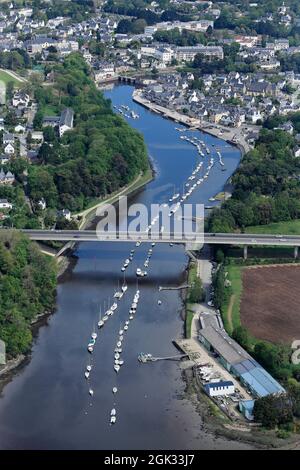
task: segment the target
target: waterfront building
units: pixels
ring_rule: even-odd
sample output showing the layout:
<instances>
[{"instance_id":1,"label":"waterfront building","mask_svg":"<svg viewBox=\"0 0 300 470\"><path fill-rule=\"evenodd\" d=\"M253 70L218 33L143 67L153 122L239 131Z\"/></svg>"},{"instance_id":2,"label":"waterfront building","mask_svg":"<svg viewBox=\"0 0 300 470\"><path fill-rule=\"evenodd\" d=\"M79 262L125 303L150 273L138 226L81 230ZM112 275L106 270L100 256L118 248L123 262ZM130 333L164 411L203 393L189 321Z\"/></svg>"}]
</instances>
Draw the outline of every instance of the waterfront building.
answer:
<instances>
[{"instance_id":1,"label":"waterfront building","mask_svg":"<svg viewBox=\"0 0 300 470\"><path fill-rule=\"evenodd\" d=\"M204 388L207 394L211 397L215 397L226 396L234 394L235 391L233 382L231 381L220 381L216 382L211 382L204 385Z\"/></svg>"},{"instance_id":2,"label":"waterfront building","mask_svg":"<svg viewBox=\"0 0 300 470\"><path fill-rule=\"evenodd\" d=\"M208 350L214 354L222 365L235 377L239 379L244 386L254 397L258 398L266 396L270 394L284 393L285 389L264 369L233 339L227 333L223 328L211 324L199 330L199 340Z\"/></svg>"}]
</instances>

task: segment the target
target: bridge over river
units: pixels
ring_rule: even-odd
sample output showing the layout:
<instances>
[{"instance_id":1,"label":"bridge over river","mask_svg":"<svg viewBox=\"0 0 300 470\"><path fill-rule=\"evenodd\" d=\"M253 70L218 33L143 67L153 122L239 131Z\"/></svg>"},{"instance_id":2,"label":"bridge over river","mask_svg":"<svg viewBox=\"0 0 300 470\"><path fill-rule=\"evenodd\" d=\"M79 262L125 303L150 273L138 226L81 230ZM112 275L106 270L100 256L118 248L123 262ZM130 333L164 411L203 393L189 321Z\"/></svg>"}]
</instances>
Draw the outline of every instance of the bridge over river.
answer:
<instances>
[{"instance_id":1,"label":"bridge over river","mask_svg":"<svg viewBox=\"0 0 300 470\"><path fill-rule=\"evenodd\" d=\"M251 234L229 233L204 233L202 239L183 238L175 234L165 234L163 233L151 234L135 232L130 233L126 232L113 233L107 232L101 232L93 230L21 230L32 240L40 241L85 242L132 242L165 243L184 244L187 250L191 250L200 249L204 244L215 245L235 245L244 247L244 257L247 258L247 250L248 246L263 246L294 247L294 256L298 258L298 248L300 245L300 236L294 235Z\"/></svg>"}]
</instances>

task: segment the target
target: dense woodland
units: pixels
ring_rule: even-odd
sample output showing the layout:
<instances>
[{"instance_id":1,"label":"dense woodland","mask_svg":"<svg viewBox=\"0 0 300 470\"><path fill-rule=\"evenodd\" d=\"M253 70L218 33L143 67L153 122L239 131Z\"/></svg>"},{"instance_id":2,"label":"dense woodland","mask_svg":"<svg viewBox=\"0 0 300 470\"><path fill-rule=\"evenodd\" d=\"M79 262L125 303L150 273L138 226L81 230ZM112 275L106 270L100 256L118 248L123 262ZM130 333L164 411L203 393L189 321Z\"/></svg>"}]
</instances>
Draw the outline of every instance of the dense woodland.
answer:
<instances>
[{"instance_id":1,"label":"dense woodland","mask_svg":"<svg viewBox=\"0 0 300 470\"><path fill-rule=\"evenodd\" d=\"M260 136L256 143L255 148L245 155L232 178L233 188L232 197L219 208L213 211L208 221L208 228L210 232L230 232L243 229L248 226L255 225L264 225L274 222L293 220L300 217L300 186L299 182L300 160L294 157L293 152L295 145L295 140L293 136L281 130L262 129Z\"/></svg>"},{"instance_id":2,"label":"dense woodland","mask_svg":"<svg viewBox=\"0 0 300 470\"><path fill-rule=\"evenodd\" d=\"M30 347L32 338L30 324L36 319L37 315L52 311L55 305L56 287L56 267L54 261L41 253L36 245L31 242L22 234L7 230L0 230L0 337L6 344L6 351L9 358L28 351Z\"/></svg>"},{"instance_id":3,"label":"dense woodland","mask_svg":"<svg viewBox=\"0 0 300 470\"><path fill-rule=\"evenodd\" d=\"M40 149L38 157L38 164L30 166L28 180L28 190L30 198L35 202L44 196L48 207L66 207L73 211L85 208L93 198L100 197L112 192L131 181L139 174L148 168L147 153L142 136L128 125L122 117L113 114L110 101L104 99L103 94L97 90L92 79L89 75L89 70L83 58L79 54L73 53L66 58L63 65L54 66L55 85L51 87L36 86L35 95L39 108L34 121L35 129L42 129L42 120L50 108L55 114L59 114L64 107L72 107L75 114L75 129L67 133L59 140L51 128L44 128L45 141Z\"/></svg>"}]
</instances>

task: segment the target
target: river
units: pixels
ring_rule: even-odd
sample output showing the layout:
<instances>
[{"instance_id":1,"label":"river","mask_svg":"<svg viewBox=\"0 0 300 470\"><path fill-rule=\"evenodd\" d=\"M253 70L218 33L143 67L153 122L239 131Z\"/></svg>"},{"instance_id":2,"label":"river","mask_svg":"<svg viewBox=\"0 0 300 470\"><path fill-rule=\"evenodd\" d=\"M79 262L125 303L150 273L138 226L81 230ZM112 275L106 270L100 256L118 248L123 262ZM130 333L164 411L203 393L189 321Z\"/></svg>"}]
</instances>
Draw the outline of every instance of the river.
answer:
<instances>
[{"instance_id":1,"label":"river","mask_svg":"<svg viewBox=\"0 0 300 470\"><path fill-rule=\"evenodd\" d=\"M136 289L135 269L143 264L149 245L143 244L136 251L133 262L126 272L128 290L115 313L100 331L93 356L93 367L89 385L83 376L89 357L86 347L94 324L98 319L99 306L112 295L122 275L120 269L132 246L128 243L100 243L80 243L76 252L78 262L68 278L58 286L57 310L40 329L33 345L30 362L19 370L2 390L0 401L0 449L7 449L239 449L248 447L243 444L215 438L204 430L199 416L191 402L185 396L185 385L178 362L164 361L141 365L137 360L138 353L144 351L160 356L177 354L171 340L183 334L182 303L178 291L158 291L158 285L179 284L184 277L188 259L182 246L157 245L154 250L147 278L140 283L141 296L138 309L123 342L122 358L125 362L118 374L113 371L114 351L120 326L128 317L128 310ZM104 94L116 105L128 105L140 114L140 119L128 121L143 134L156 172L156 178L134 197L134 202L149 203L167 201L173 191L173 184L179 190L199 159L195 147L181 140L173 122L154 114L134 103L131 98L133 89L129 86L117 86ZM208 199L222 189L226 181L238 165L240 157L239 150L211 136L194 132L209 145L218 144L224 157L226 171L221 171L220 165L215 164L208 179L200 186L189 201L208 204ZM114 406L117 411L117 424L110 426L110 411ZM90 385L95 390L92 398L87 394ZM111 389L118 386L118 393L114 396ZM157 305L160 298L162 305Z\"/></svg>"}]
</instances>

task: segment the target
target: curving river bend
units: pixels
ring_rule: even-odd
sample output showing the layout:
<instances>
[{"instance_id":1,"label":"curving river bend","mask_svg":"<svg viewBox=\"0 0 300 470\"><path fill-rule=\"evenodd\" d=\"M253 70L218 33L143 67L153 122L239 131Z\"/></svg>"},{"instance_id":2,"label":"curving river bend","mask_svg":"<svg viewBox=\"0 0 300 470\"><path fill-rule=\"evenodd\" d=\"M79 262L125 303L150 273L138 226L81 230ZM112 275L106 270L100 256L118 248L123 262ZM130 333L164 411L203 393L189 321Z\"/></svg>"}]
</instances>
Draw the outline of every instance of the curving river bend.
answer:
<instances>
[{"instance_id":1,"label":"curving river bend","mask_svg":"<svg viewBox=\"0 0 300 470\"><path fill-rule=\"evenodd\" d=\"M99 306L112 295L122 277L120 268L133 245L127 244L99 243L81 243L77 249L78 261L69 278L58 286L57 311L40 330L34 343L30 363L22 368L3 389L0 398L0 449L240 449L248 446L238 443L215 438L203 430L201 420L193 406L184 396L184 384L178 363L165 361L142 365L137 362L137 354L142 351L162 356L177 354L171 340L183 334L183 323L181 317L182 303L178 291L158 291L158 285L177 284L183 279L188 260L181 246L156 245L151 260L148 278L140 282L141 295L136 315L129 328L124 341L122 357L125 362L118 374L113 371L114 350L120 326L128 317L129 307L136 289L135 269L143 264L149 245L143 244L138 249L126 273L128 289L117 310L99 333L93 357L93 368L90 381L95 396L90 398L84 372L89 359L86 347L94 324L98 319ZM143 134L156 171L156 178L134 197L133 201L146 204L166 202L173 192L173 184L179 190L194 168L199 158L195 147L179 138L180 133L175 130L176 124L148 111L134 103L131 98L133 89L129 86L118 86L104 93L117 105L127 105L139 113L140 119L128 121ZM193 194L189 201L207 204L210 197L220 191L239 163L240 151L211 136L193 132L210 146L214 143L220 147L227 171L222 172L219 164L214 165L208 178ZM117 422L113 427L109 425L110 411L114 406L117 411ZM115 396L111 393L115 385L119 390ZM162 306L157 305L158 299L162 299Z\"/></svg>"}]
</instances>

